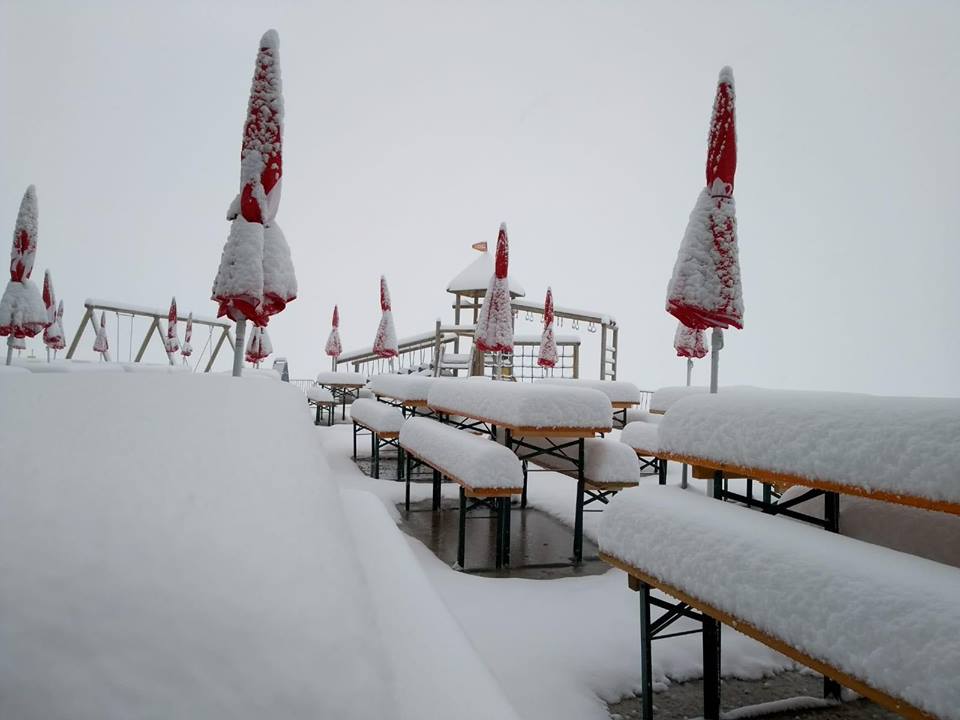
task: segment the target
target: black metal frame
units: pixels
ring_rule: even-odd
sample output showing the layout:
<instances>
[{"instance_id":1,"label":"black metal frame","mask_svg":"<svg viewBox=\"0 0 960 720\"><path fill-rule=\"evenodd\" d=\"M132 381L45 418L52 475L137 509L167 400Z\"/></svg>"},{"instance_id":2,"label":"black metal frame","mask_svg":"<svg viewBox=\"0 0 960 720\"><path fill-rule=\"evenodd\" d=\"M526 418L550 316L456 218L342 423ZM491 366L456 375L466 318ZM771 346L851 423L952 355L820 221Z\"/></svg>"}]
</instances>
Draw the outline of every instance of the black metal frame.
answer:
<instances>
[{"instance_id":1,"label":"black metal frame","mask_svg":"<svg viewBox=\"0 0 960 720\"><path fill-rule=\"evenodd\" d=\"M356 464L358 459L357 450L357 439L359 435L369 434L371 438L371 478L380 479L380 448L391 447L397 449L397 473L396 480L401 482L404 478L404 452L399 443L399 439L385 438L381 437L379 433L353 420L353 459Z\"/></svg>"},{"instance_id":2,"label":"black metal frame","mask_svg":"<svg viewBox=\"0 0 960 720\"><path fill-rule=\"evenodd\" d=\"M345 410L347 397L351 397L355 399L359 399L361 387L352 388L334 385L327 385L322 383L318 383L319 386L328 389L331 393L334 399L334 405L341 404L342 408L342 420L345 420ZM331 425L333 411L331 409Z\"/></svg>"},{"instance_id":3,"label":"black metal frame","mask_svg":"<svg viewBox=\"0 0 960 720\"><path fill-rule=\"evenodd\" d=\"M316 418L314 424L318 426L323 424L322 420L324 411L326 411L327 417L327 426L332 426L334 423L334 410L336 403L324 403L312 401L308 401L308 404L313 404L316 408Z\"/></svg>"}]
</instances>

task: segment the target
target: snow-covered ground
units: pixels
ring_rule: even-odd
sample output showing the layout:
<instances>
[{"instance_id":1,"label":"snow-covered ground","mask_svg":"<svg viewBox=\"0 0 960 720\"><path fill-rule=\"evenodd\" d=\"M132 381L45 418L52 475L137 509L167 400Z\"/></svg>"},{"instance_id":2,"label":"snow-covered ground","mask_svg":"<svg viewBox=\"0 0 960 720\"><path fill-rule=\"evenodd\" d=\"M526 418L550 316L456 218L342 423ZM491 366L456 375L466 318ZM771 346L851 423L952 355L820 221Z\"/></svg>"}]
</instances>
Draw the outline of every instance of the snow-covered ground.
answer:
<instances>
[{"instance_id":1,"label":"snow-covered ground","mask_svg":"<svg viewBox=\"0 0 960 720\"><path fill-rule=\"evenodd\" d=\"M302 393L264 372L248 379L181 373L98 372L0 373L0 718L24 719L162 717L339 717L608 719L605 703L630 695L640 687L637 599L620 571L550 580L488 578L456 572L398 527L403 484L367 478L351 460L350 426L316 427ZM755 679L794 666L788 659L733 631L724 630L724 674ZM700 676L700 638L694 635L657 641L654 663L656 687ZM534 473L530 482L530 504L572 526L575 481L556 473ZM585 515L585 534L596 540L599 514ZM427 483L413 486L413 500L429 498ZM679 482L679 468L671 464L670 483ZM456 486L444 485L444 496L454 498Z\"/></svg>"}]
</instances>

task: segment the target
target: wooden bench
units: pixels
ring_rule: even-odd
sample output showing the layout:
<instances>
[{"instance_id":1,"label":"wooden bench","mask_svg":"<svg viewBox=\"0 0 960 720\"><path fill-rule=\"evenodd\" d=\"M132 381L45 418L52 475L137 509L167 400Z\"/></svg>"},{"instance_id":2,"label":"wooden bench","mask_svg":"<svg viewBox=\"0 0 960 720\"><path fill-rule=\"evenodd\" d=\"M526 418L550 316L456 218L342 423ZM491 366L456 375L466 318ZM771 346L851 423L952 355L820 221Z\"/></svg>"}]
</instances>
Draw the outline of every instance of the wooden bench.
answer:
<instances>
[{"instance_id":1,"label":"wooden bench","mask_svg":"<svg viewBox=\"0 0 960 720\"><path fill-rule=\"evenodd\" d=\"M315 425L321 425L324 411L327 415L327 426L333 425L333 419L335 403L334 397L330 391L315 384L308 388L306 392L308 405L316 407L316 414Z\"/></svg>"},{"instance_id":2,"label":"wooden bench","mask_svg":"<svg viewBox=\"0 0 960 720\"><path fill-rule=\"evenodd\" d=\"M659 427L656 423L637 421L626 424L621 433L620 440L635 451L641 465L641 472L649 468L658 476L660 485L666 484L667 468L667 461L660 456Z\"/></svg>"},{"instance_id":3,"label":"wooden bench","mask_svg":"<svg viewBox=\"0 0 960 720\"><path fill-rule=\"evenodd\" d=\"M485 507L493 511L496 519L496 549L495 560L497 569L510 564L510 505L512 495L522 493L523 475L520 461L509 449L492 441L487 437L456 429L429 418L407 418L400 431L399 445L408 456L432 468L434 472L434 510L439 510L439 488L442 477L459 484L459 511L457 568L465 569L465 526L467 514L476 508ZM406 492L405 507L409 511L410 470L406 474Z\"/></svg>"},{"instance_id":4,"label":"wooden bench","mask_svg":"<svg viewBox=\"0 0 960 720\"><path fill-rule=\"evenodd\" d=\"M835 681L908 718L960 718L960 574L960 569L755 512L677 488L655 485L626 493L606 511L600 533L601 558L628 573L631 588L642 593L641 619L643 719L652 719L652 642L680 617L697 621L703 634L704 672L704 718L720 718L720 628L723 623ZM655 588L676 599L675 603L651 594ZM659 618L651 618L651 606L666 610Z\"/></svg>"},{"instance_id":5,"label":"wooden bench","mask_svg":"<svg viewBox=\"0 0 960 720\"><path fill-rule=\"evenodd\" d=\"M403 480L403 452L398 440L401 427L404 421L402 412L398 409L372 399L360 398L351 403L351 418L353 422L353 460L357 461L357 439L362 430L368 431L371 437L371 477L380 479L380 450L385 447L394 447L398 450L397 467L397 480Z\"/></svg>"}]
</instances>

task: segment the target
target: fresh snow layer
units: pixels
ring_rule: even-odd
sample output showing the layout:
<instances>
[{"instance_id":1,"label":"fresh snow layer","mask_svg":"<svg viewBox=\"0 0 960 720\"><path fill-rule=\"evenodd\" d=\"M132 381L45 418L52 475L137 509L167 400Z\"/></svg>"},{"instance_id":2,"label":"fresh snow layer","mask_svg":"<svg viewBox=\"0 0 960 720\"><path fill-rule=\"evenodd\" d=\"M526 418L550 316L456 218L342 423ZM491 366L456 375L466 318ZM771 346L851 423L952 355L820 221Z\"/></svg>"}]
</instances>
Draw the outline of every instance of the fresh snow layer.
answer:
<instances>
[{"instance_id":1,"label":"fresh snow layer","mask_svg":"<svg viewBox=\"0 0 960 720\"><path fill-rule=\"evenodd\" d=\"M370 399L358 399L351 406L351 416L353 420L376 432L384 432L388 433L399 432L404 421L403 414L400 408L395 407Z\"/></svg>"},{"instance_id":2,"label":"fresh snow layer","mask_svg":"<svg viewBox=\"0 0 960 720\"><path fill-rule=\"evenodd\" d=\"M960 572L955 568L827 532L807 525L750 511L669 486L652 485L619 493L602 515L599 541L602 551L757 627L762 631L877 688L943 718L960 719L960 587Z\"/></svg>"},{"instance_id":3,"label":"fresh snow layer","mask_svg":"<svg viewBox=\"0 0 960 720\"><path fill-rule=\"evenodd\" d=\"M401 401L426 401L430 389L437 379L429 376L391 374L387 373L374 376L370 379L369 388L377 395Z\"/></svg>"},{"instance_id":4,"label":"fresh snow layer","mask_svg":"<svg viewBox=\"0 0 960 720\"><path fill-rule=\"evenodd\" d=\"M493 382L446 381L433 383L428 396L428 406L457 415L487 420L499 425L539 429L568 428L610 429L612 425L612 406L607 396L595 389L500 381Z\"/></svg>"},{"instance_id":5,"label":"fresh snow layer","mask_svg":"<svg viewBox=\"0 0 960 720\"><path fill-rule=\"evenodd\" d=\"M263 294L275 300L279 298L284 302L288 302L297 297L297 282L289 246L279 225L274 220L264 227L263 236Z\"/></svg>"},{"instance_id":6,"label":"fresh snow layer","mask_svg":"<svg viewBox=\"0 0 960 720\"><path fill-rule=\"evenodd\" d=\"M315 381L317 384L330 386L343 385L362 385L367 383L367 376L360 373L324 371L317 374Z\"/></svg>"},{"instance_id":7,"label":"fresh snow layer","mask_svg":"<svg viewBox=\"0 0 960 720\"><path fill-rule=\"evenodd\" d=\"M639 404L641 400L641 393L635 384L625 381L621 381L563 378L546 378L538 381L539 383L592 388L600 391L607 395L612 403L632 403Z\"/></svg>"},{"instance_id":8,"label":"fresh snow layer","mask_svg":"<svg viewBox=\"0 0 960 720\"><path fill-rule=\"evenodd\" d=\"M909 495L960 504L960 399L899 398L837 393L752 390L744 390L686 398L672 406L659 427L662 451L732 464L743 467L854 486L867 490Z\"/></svg>"},{"instance_id":9,"label":"fresh snow layer","mask_svg":"<svg viewBox=\"0 0 960 720\"><path fill-rule=\"evenodd\" d=\"M413 417L403 423L400 432L400 444L415 455L474 489L488 489L511 488L521 490L523 485L523 475L520 461L514 453L504 446L486 437L445 425L433 419Z\"/></svg>"},{"instance_id":10,"label":"fresh snow layer","mask_svg":"<svg viewBox=\"0 0 960 720\"><path fill-rule=\"evenodd\" d=\"M484 252L478 256L462 271L448 283L447 291L451 293L479 292L485 291L495 271L495 265L494 256L488 252ZM508 273L509 290L512 295L523 296L525 292L521 285Z\"/></svg>"},{"instance_id":11,"label":"fresh snow layer","mask_svg":"<svg viewBox=\"0 0 960 720\"><path fill-rule=\"evenodd\" d=\"M659 431L659 424L641 421L628 423L622 430L620 438L621 442L636 451L644 451L648 454L655 454L660 450Z\"/></svg>"},{"instance_id":12,"label":"fresh snow layer","mask_svg":"<svg viewBox=\"0 0 960 720\"><path fill-rule=\"evenodd\" d=\"M584 440L584 476L587 481L614 483L638 483L642 477L637 455L631 448L611 438L589 438ZM542 467L551 468L567 473L576 473L575 466L558 458L547 455L540 455L529 461ZM527 441L539 447L548 447L547 441ZM575 450L564 451L575 460Z\"/></svg>"},{"instance_id":13,"label":"fresh snow layer","mask_svg":"<svg viewBox=\"0 0 960 720\"><path fill-rule=\"evenodd\" d=\"M681 399L693 395L709 393L709 387L693 386L668 386L657 389L654 393L650 401L650 411L654 413L665 413L675 403Z\"/></svg>"},{"instance_id":14,"label":"fresh snow layer","mask_svg":"<svg viewBox=\"0 0 960 720\"><path fill-rule=\"evenodd\" d=\"M308 400L317 403L332 403L334 399L331 391L317 385L312 385L307 388L306 395Z\"/></svg>"},{"instance_id":15,"label":"fresh snow layer","mask_svg":"<svg viewBox=\"0 0 960 720\"><path fill-rule=\"evenodd\" d=\"M659 424L662 420L664 416L661 414L654 413L637 408L628 408L626 411L626 420L627 424L638 422L643 422L655 424Z\"/></svg>"},{"instance_id":16,"label":"fresh snow layer","mask_svg":"<svg viewBox=\"0 0 960 720\"><path fill-rule=\"evenodd\" d=\"M137 313L147 315L153 315L165 320L168 316L168 309L126 303L112 300L96 298L87 298L84 302L84 307L101 309L106 308L112 311L116 310L122 313ZM229 321L213 317L190 313L193 317L194 322L212 324L223 327L231 327Z\"/></svg>"},{"instance_id":17,"label":"fresh snow layer","mask_svg":"<svg viewBox=\"0 0 960 720\"><path fill-rule=\"evenodd\" d=\"M43 330L48 321L48 314L43 302L41 294L36 285L29 278L19 282L9 281L0 300L0 334L5 335L13 333L20 336L32 337Z\"/></svg>"},{"instance_id":18,"label":"fresh snow layer","mask_svg":"<svg viewBox=\"0 0 960 720\"><path fill-rule=\"evenodd\" d=\"M0 608L0 717L19 719L119 720L129 718L378 718L391 717L396 703L371 600L344 517L339 493L317 445L314 426L304 418L303 394L290 384L249 381L214 375L101 374L0 375Z\"/></svg>"}]
</instances>

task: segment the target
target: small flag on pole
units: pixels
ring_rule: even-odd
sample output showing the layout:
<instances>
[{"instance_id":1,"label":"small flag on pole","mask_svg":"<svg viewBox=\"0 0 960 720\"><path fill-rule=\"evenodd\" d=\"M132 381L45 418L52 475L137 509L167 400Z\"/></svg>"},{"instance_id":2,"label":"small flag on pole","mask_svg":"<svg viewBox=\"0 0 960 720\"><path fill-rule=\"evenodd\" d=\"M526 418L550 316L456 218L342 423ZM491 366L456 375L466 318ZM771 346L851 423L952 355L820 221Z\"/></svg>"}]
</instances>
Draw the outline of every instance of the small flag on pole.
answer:
<instances>
[{"instance_id":1,"label":"small flag on pole","mask_svg":"<svg viewBox=\"0 0 960 720\"><path fill-rule=\"evenodd\" d=\"M474 243L471 247L475 250L482 252L488 252L488 245L486 241L482 242Z\"/></svg>"}]
</instances>

